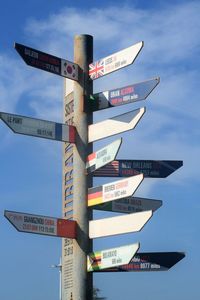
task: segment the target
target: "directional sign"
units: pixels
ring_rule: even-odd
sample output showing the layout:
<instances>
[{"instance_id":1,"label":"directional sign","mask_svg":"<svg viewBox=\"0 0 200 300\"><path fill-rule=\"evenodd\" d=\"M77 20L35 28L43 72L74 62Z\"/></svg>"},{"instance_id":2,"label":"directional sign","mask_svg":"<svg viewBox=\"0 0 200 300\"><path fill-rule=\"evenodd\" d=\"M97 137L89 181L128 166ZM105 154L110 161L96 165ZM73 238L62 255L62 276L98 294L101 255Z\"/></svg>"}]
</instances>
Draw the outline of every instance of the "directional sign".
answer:
<instances>
[{"instance_id":1,"label":"directional sign","mask_svg":"<svg viewBox=\"0 0 200 300\"><path fill-rule=\"evenodd\" d=\"M132 46L115 53L89 65L89 77L93 80L94 80L100 77L108 74L122 68L132 64L138 55L142 48L144 43L142 42L138 42L140 43L135 44Z\"/></svg>"},{"instance_id":2,"label":"directional sign","mask_svg":"<svg viewBox=\"0 0 200 300\"><path fill-rule=\"evenodd\" d=\"M95 124L89 125L88 130L88 136L89 142L93 142L107 137L127 131L135 128L135 127L145 113L145 107L135 110L129 112L106 120Z\"/></svg>"},{"instance_id":3,"label":"directional sign","mask_svg":"<svg viewBox=\"0 0 200 300\"><path fill-rule=\"evenodd\" d=\"M39 119L31 118L13 114L8 113L0 112L0 119L2 119L9 128L16 133L43 138L49 139L66 142L73 143L75 143L76 131L75 127L74 126L58 123L53 122Z\"/></svg>"},{"instance_id":4,"label":"directional sign","mask_svg":"<svg viewBox=\"0 0 200 300\"><path fill-rule=\"evenodd\" d=\"M22 232L38 234L45 235L60 237L69 238L76 238L77 224L75 221L43 216L11 211L4 211L4 215L9 221L18 231Z\"/></svg>"},{"instance_id":5,"label":"directional sign","mask_svg":"<svg viewBox=\"0 0 200 300\"><path fill-rule=\"evenodd\" d=\"M186 256L183 252L156 252L154 253L138 253L131 259L130 263L126 264L122 266L109 268L108 268L102 271L106 272L118 272L147 271L167 271ZM96 272L101 272L101 270L96 269L98 270L93 270Z\"/></svg>"},{"instance_id":6,"label":"directional sign","mask_svg":"<svg viewBox=\"0 0 200 300\"><path fill-rule=\"evenodd\" d=\"M26 46L21 44L15 43L15 48L27 65L58 75L74 80L78 81L78 65L74 63L58 57L40 51Z\"/></svg>"},{"instance_id":7,"label":"directional sign","mask_svg":"<svg viewBox=\"0 0 200 300\"><path fill-rule=\"evenodd\" d=\"M135 232L140 231L147 222L152 216L152 211L148 211L144 212L140 212L127 215L101 219L99 220L94 220L89 222L89 236L92 240L92 238L104 237L108 236L121 234Z\"/></svg>"},{"instance_id":8,"label":"directional sign","mask_svg":"<svg viewBox=\"0 0 200 300\"><path fill-rule=\"evenodd\" d=\"M110 202L101 204L94 207L94 209L98 210L109 211L120 213L133 213L151 210L154 212L162 206L162 201L160 200L149 199L137 197L128 197L126 198L125 198Z\"/></svg>"},{"instance_id":9,"label":"directional sign","mask_svg":"<svg viewBox=\"0 0 200 300\"><path fill-rule=\"evenodd\" d=\"M119 139L117 140L103 148L91 154L87 157L86 167L87 171L88 174L95 171L97 169L98 169L112 161L116 158L118 152L122 142L122 139Z\"/></svg>"},{"instance_id":10,"label":"directional sign","mask_svg":"<svg viewBox=\"0 0 200 300\"><path fill-rule=\"evenodd\" d=\"M116 160L99 169L94 172L94 176L101 177L127 177L142 173L144 174L144 177L159 178L165 178L178 169L183 165L183 161L167 160L159 161L161 160Z\"/></svg>"},{"instance_id":11,"label":"directional sign","mask_svg":"<svg viewBox=\"0 0 200 300\"><path fill-rule=\"evenodd\" d=\"M131 196L136 190L142 181L143 179L143 174L139 174L139 175L134 176L118 181L106 184L101 186L90 188L88 190L88 206L91 206L123 198Z\"/></svg>"},{"instance_id":12,"label":"directional sign","mask_svg":"<svg viewBox=\"0 0 200 300\"><path fill-rule=\"evenodd\" d=\"M153 90L158 84L161 80L159 78L155 78L150 80L115 89L102 92L95 94L94 95L90 97L90 103L89 103L92 110L93 111L99 110L111 107L117 106L134 102L146 99L147 97Z\"/></svg>"},{"instance_id":13,"label":"directional sign","mask_svg":"<svg viewBox=\"0 0 200 300\"><path fill-rule=\"evenodd\" d=\"M134 256L138 250L140 245L138 242L134 244L105 250L91 253L87 256L87 268L88 272L97 270L101 270L112 267L124 265L124 264L128 264L130 261Z\"/></svg>"}]
</instances>

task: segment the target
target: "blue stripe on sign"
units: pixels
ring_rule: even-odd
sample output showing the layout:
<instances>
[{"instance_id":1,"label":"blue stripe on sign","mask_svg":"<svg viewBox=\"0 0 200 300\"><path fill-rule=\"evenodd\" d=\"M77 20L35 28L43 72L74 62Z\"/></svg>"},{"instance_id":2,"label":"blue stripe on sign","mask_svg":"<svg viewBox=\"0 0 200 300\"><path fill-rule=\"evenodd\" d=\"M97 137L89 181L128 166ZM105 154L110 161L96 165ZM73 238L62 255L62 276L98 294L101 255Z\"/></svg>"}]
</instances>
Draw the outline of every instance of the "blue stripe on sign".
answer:
<instances>
[{"instance_id":1,"label":"blue stripe on sign","mask_svg":"<svg viewBox=\"0 0 200 300\"><path fill-rule=\"evenodd\" d=\"M55 134L56 140L62 141L62 124L58 123L55 123Z\"/></svg>"}]
</instances>

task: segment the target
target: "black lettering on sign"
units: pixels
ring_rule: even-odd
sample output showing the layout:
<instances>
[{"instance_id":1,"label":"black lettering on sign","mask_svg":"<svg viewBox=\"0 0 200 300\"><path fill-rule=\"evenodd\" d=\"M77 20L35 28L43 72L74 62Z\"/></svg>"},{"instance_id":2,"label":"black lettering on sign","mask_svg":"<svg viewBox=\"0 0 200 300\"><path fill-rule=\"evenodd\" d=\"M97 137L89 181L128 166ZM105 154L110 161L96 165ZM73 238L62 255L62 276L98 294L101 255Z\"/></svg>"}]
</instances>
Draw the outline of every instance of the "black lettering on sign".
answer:
<instances>
[{"instance_id":1,"label":"black lettering on sign","mask_svg":"<svg viewBox=\"0 0 200 300\"><path fill-rule=\"evenodd\" d=\"M52 137L53 136L53 132L49 130L43 129L39 129L41 128L37 129L37 134L40 135Z\"/></svg>"},{"instance_id":2,"label":"black lettering on sign","mask_svg":"<svg viewBox=\"0 0 200 300\"><path fill-rule=\"evenodd\" d=\"M105 60L105 65L112 63L113 60L112 57L110 57Z\"/></svg>"},{"instance_id":3,"label":"black lettering on sign","mask_svg":"<svg viewBox=\"0 0 200 300\"><path fill-rule=\"evenodd\" d=\"M104 192L108 192L114 190L115 189L115 185L113 183L112 185L106 186L104 190Z\"/></svg>"},{"instance_id":4,"label":"black lettering on sign","mask_svg":"<svg viewBox=\"0 0 200 300\"><path fill-rule=\"evenodd\" d=\"M7 118L7 122L9 123L22 124L22 120L24 119L17 117L8 116Z\"/></svg>"},{"instance_id":5,"label":"black lettering on sign","mask_svg":"<svg viewBox=\"0 0 200 300\"><path fill-rule=\"evenodd\" d=\"M103 254L103 259L109 258L112 257L117 256L117 250L113 250L105 252Z\"/></svg>"},{"instance_id":6,"label":"black lettering on sign","mask_svg":"<svg viewBox=\"0 0 200 300\"><path fill-rule=\"evenodd\" d=\"M103 150L97 153L97 158L101 158L103 156L107 154L107 149L103 149Z\"/></svg>"},{"instance_id":7,"label":"black lettering on sign","mask_svg":"<svg viewBox=\"0 0 200 300\"><path fill-rule=\"evenodd\" d=\"M103 161L104 163L110 160L111 160L111 156L109 154L107 157L106 155L103 159Z\"/></svg>"}]
</instances>

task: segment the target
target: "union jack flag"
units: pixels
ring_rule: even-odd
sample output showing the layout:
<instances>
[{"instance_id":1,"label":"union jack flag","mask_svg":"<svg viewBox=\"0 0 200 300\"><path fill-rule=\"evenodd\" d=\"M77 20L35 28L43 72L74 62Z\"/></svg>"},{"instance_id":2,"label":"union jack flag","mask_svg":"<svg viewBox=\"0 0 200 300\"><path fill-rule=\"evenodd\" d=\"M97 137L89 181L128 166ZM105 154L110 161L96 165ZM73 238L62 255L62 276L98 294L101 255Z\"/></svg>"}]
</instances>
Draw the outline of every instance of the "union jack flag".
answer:
<instances>
[{"instance_id":1,"label":"union jack flag","mask_svg":"<svg viewBox=\"0 0 200 300\"><path fill-rule=\"evenodd\" d=\"M89 65L89 75L92 80L93 78L93 80L98 78L104 75L104 60L100 60L96 62Z\"/></svg>"}]
</instances>

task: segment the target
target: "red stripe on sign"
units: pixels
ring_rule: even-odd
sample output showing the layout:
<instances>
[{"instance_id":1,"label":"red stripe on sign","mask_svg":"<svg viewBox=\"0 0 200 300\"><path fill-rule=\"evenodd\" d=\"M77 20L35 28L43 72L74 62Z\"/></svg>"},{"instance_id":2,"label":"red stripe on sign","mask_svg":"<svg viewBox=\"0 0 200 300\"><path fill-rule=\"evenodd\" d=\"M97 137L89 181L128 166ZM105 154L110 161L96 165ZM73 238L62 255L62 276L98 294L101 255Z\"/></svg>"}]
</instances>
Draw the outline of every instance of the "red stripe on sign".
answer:
<instances>
[{"instance_id":1,"label":"red stripe on sign","mask_svg":"<svg viewBox=\"0 0 200 300\"><path fill-rule=\"evenodd\" d=\"M69 125L69 142L71 143L75 143L76 139L76 128L73 126Z\"/></svg>"},{"instance_id":2,"label":"red stripe on sign","mask_svg":"<svg viewBox=\"0 0 200 300\"><path fill-rule=\"evenodd\" d=\"M115 167L119 167L119 161L113 161L109 164Z\"/></svg>"},{"instance_id":3,"label":"red stripe on sign","mask_svg":"<svg viewBox=\"0 0 200 300\"><path fill-rule=\"evenodd\" d=\"M88 162L89 162L93 159L96 158L96 152L93 153L89 155L88 154L87 161Z\"/></svg>"},{"instance_id":4,"label":"red stripe on sign","mask_svg":"<svg viewBox=\"0 0 200 300\"><path fill-rule=\"evenodd\" d=\"M88 194L88 200L89 200L102 197L102 191L94 193L91 194Z\"/></svg>"},{"instance_id":5,"label":"red stripe on sign","mask_svg":"<svg viewBox=\"0 0 200 300\"><path fill-rule=\"evenodd\" d=\"M104 176L108 175L111 176L115 177L114 176L119 174L119 163L118 161L114 161L110 163L105 166L102 167L102 168L95 170L94 176Z\"/></svg>"},{"instance_id":6,"label":"red stripe on sign","mask_svg":"<svg viewBox=\"0 0 200 300\"><path fill-rule=\"evenodd\" d=\"M57 219L57 236L67 238L76 238L77 236L77 225L76 221L70 220L61 219Z\"/></svg>"}]
</instances>

